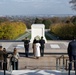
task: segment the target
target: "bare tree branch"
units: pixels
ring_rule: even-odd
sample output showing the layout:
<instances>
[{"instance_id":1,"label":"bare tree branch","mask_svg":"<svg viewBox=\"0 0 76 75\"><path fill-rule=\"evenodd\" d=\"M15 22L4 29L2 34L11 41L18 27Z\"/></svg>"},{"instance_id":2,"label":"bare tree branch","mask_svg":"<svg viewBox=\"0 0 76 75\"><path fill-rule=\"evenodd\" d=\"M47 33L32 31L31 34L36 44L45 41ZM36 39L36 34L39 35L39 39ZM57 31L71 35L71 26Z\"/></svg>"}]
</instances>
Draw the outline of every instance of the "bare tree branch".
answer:
<instances>
[{"instance_id":1,"label":"bare tree branch","mask_svg":"<svg viewBox=\"0 0 76 75\"><path fill-rule=\"evenodd\" d=\"M71 6L73 10L76 10L76 0L71 0L69 3L73 5Z\"/></svg>"}]
</instances>

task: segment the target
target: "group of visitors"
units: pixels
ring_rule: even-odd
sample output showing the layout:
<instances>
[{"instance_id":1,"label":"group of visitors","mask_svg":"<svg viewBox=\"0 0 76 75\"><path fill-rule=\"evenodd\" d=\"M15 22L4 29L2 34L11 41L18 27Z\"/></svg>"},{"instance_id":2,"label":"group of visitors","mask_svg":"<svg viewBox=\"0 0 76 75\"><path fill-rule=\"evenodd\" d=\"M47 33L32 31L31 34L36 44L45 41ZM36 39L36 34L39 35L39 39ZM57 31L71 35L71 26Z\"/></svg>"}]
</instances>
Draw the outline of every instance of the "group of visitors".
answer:
<instances>
[{"instance_id":1,"label":"group of visitors","mask_svg":"<svg viewBox=\"0 0 76 75\"><path fill-rule=\"evenodd\" d=\"M36 37L33 41L32 48L33 48L33 52L34 56L38 59L39 57L44 55L45 40L44 40L42 36L40 40L37 40ZM26 37L23 41L24 41L25 52L25 56L28 57L29 53L29 44L30 40Z\"/></svg>"},{"instance_id":2,"label":"group of visitors","mask_svg":"<svg viewBox=\"0 0 76 75\"><path fill-rule=\"evenodd\" d=\"M17 48L14 48L12 53L9 54L9 52L8 54L5 47L4 49L1 45L0 48L0 70L5 70L3 69L7 70L7 66L8 62L7 59L8 57L10 61L9 62L9 66L11 69L11 65L13 70L18 70L18 60L20 56L17 50ZM40 40L34 39L33 42L32 46L33 50L33 54L35 58L36 56L37 60L39 57L44 55L44 50L45 40L43 38L42 36ZM25 56L28 57L29 55L29 45L30 41L27 37L25 38L27 39L23 40L25 49Z\"/></svg>"},{"instance_id":3,"label":"group of visitors","mask_svg":"<svg viewBox=\"0 0 76 75\"><path fill-rule=\"evenodd\" d=\"M0 70L2 70L2 69L7 69L7 53L6 53L6 49L4 48L2 49L2 46L0 46ZM4 65L6 65L6 67ZM5 62L6 62L6 63ZM4 64L5 63L5 64Z\"/></svg>"},{"instance_id":4,"label":"group of visitors","mask_svg":"<svg viewBox=\"0 0 76 75\"><path fill-rule=\"evenodd\" d=\"M40 40L37 40L36 37L33 41L32 48L33 48L33 52L34 56L38 59L40 56L44 56L44 53L45 41L43 38L42 36ZM76 37L73 37L73 40L70 42L69 42L68 46L67 51L69 58L70 63L69 68L71 71L72 67L72 62L74 59L74 70L76 70ZM30 40L26 37L25 41L24 39L23 42L24 40L25 53L26 57L28 57L29 53L29 44Z\"/></svg>"},{"instance_id":5,"label":"group of visitors","mask_svg":"<svg viewBox=\"0 0 76 75\"><path fill-rule=\"evenodd\" d=\"M13 53L9 54L7 53L6 48L2 48L2 46L0 46L0 70L7 70L7 65L8 63L7 58L11 58L8 60L10 60L9 64L10 62L9 68L12 64L12 69L14 70L18 70L18 65L19 53L18 53L16 48L14 48Z\"/></svg>"},{"instance_id":6,"label":"group of visitors","mask_svg":"<svg viewBox=\"0 0 76 75\"><path fill-rule=\"evenodd\" d=\"M44 53L45 41L42 36L40 40L38 40L34 39L33 42L32 46L33 50L33 52L34 56L38 59L40 56L44 56Z\"/></svg>"}]
</instances>

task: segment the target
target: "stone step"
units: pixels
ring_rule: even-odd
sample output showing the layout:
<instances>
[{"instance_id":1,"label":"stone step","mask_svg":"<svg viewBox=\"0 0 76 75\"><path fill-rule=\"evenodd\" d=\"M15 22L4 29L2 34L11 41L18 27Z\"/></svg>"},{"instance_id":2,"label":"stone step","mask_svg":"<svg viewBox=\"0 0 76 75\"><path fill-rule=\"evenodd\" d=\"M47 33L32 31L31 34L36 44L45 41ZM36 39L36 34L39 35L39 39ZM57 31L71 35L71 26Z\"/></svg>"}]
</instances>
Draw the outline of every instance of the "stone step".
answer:
<instances>
[{"instance_id":1,"label":"stone step","mask_svg":"<svg viewBox=\"0 0 76 75\"><path fill-rule=\"evenodd\" d=\"M39 59L33 58L35 57L31 57L25 58L27 57L21 57L19 60L19 69L28 69L26 68L31 69L31 68L34 69L32 68L45 69L55 69L56 67L56 58L54 57L47 56L45 57L40 57Z\"/></svg>"},{"instance_id":2,"label":"stone step","mask_svg":"<svg viewBox=\"0 0 76 75\"><path fill-rule=\"evenodd\" d=\"M37 60L34 56L24 57L20 57L19 60L19 65L18 63L19 67L19 70L26 69L50 69L51 70L56 69L56 58L60 57L60 55L47 55L42 57L41 57L38 59ZM60 66L62 66L59 68L62 68L63 62L62 61L64 60L59 61L61 62Z\"/></svg>"}]
</instances>

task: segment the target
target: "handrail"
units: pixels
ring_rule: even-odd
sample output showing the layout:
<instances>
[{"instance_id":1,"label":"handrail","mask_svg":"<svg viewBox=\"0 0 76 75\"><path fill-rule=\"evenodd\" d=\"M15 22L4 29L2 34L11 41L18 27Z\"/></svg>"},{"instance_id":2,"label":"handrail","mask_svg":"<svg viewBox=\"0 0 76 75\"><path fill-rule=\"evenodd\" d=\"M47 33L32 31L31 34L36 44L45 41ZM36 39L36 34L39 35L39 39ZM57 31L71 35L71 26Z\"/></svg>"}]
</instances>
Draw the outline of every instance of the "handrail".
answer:
<instances>
[{"instance_id":1,"label":"handrail","mask_svg":"<svg viewBox=\"0 0 76 75\"><path fill-rule=\"evenodd\" d=\"M65 67L66 68L65 64L65 60L63 59L67 58L63 55L59 56L61 57L56 58L56 70L59 70L60 68L60 63L61 65L60 61L62 58L63 64L62 62L62 67L63 71Z\"/></svg>"},{"instance_id":2,"label":"handrail","mask_svg":"<svg viewBox=\"0 0 76 75\"><path fill-rule=\"evenodd\" d=\"M59 56L61 57L56 58L56 70L59 70L60 66L60 60L63 56L64 58L64 55ZM63 60L64 60L64 59L63 58Z\"/></svg>"},{"instance_id":3,"label":"handrail","mask_svg":"<svg viewBox=\"0 0 76 75\"><path fill-rule=\"evenodd\" d=\"M76 62L76 60L74 60L68 63L69 64L69 68L68 75L70 75L70 69L71 71L70 66L72 63L72 62ZM76 68L75 70L75 75L76 75Z\"/></svg>"},{"instance_id":4,"label":"handrail","mask_svg":"<svg viewBox=\"0 0 76 75\"><path fill-rule=\"evenodd\" d=\"M70 59L66 59L66 65L65 69L68 70L67 67L69 66L67 64L69 60Z\"/></svg>"}]
</instances>

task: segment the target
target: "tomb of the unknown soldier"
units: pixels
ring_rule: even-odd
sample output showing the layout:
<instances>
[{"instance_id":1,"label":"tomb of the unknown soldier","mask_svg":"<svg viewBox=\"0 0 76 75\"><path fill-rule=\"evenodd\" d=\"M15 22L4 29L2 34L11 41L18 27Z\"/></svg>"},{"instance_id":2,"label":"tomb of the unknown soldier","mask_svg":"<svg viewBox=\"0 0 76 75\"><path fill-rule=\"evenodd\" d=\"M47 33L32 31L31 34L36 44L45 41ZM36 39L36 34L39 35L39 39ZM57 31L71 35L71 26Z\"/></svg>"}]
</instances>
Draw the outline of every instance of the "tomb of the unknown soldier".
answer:
<instances>
[{"instance_id":1,"label":"tomb of the unknown soldier","mask_svg":"<svg viewBox=\"0 0 76 75\"><path fill-rule=\"evenodd\" d=\"M42 35L45 40L46 42L45 33L45 25L43 24L32 24L31 27L31 43L37 35L38 36L41 38Z\"/></svg>"}]
</instances>

